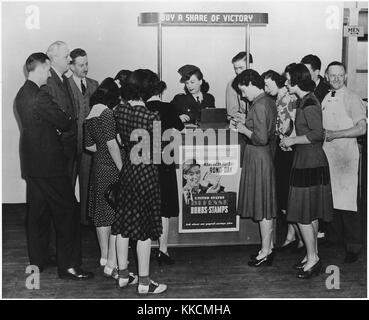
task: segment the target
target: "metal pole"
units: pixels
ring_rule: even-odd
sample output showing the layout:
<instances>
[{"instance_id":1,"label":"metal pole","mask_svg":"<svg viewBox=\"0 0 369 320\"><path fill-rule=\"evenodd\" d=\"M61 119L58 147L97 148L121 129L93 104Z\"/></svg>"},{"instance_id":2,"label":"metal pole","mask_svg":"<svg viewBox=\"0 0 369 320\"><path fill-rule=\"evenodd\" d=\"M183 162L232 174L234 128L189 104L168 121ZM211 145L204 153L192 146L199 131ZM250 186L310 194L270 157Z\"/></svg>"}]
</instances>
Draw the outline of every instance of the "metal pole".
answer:
<instances>
[{"instance_id":1,"label":"metal pole","mask_svg":"<svg viewBox=\"0 0 369 320\"><path fill-rule=\"evenodd\" d=\"M157 53L158 75L160 80L162 80L162 26L160 21L159 20L158 27L158 44L157 42L158 48Z\"/></svg>"},{"instance_id":2,"label":"metal pole","mask_svg":"<svg viewBox=\"0 0 369 320\"><path fill-rule=\"evenodd\" d=\"M249 55L250 53L250 24L247 24L246 27L246 66L248 70L250 67Z\"/></svg>"}]
</instances>

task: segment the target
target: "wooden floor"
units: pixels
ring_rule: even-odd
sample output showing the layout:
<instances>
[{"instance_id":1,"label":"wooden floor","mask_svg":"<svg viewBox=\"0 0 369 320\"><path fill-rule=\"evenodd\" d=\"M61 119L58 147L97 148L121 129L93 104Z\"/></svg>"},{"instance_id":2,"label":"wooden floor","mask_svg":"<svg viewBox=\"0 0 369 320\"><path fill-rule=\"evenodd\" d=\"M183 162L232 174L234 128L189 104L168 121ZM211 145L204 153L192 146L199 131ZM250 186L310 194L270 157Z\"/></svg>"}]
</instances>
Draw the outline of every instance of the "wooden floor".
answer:
<instances>
[{"instance_id":1,"label":"wooden floor","mask_svg":"<svg viewBox=\"0 0 369 320\"><path fill-rule=\"evenodd\" d=\"M339 246L330 247L322 246L319 250L325 265L337 265L340 270L340 290L327 290L325 283L329 275L324 273L317 277L307 280L300 280L295 277L295 271L290 267L301 257L291 253L281 253L277 255L272 267L252 268L247 266L248 256L257 250L258 246L254 245L244 246L181 248L171 248L170 252L176 260L176 264L172 266L159 267L154 259L151 264L151 276L154 280L166 283L169 288L167 292L157 297L165 299L176 298L362 298L367 296L366 265L366 253L362 254L358 262L351 264L343 264L344 250ZM87 282L64 281L59 279L56 274L56 268L47 269L41 275L39 290L27 290L25 284L27 275L25 271L28 261L24 228L25 210L25 205L3 205L3 276L2 290L3 298L42 298L48 299L72 298L139 299L134 286L123 290L119 289L114 281L103 277L100 269L96 267L99 257L99 252L94 230L83 226L83 246L84 268L95 272L95 278Z\"/></svg>"}]
</instances>

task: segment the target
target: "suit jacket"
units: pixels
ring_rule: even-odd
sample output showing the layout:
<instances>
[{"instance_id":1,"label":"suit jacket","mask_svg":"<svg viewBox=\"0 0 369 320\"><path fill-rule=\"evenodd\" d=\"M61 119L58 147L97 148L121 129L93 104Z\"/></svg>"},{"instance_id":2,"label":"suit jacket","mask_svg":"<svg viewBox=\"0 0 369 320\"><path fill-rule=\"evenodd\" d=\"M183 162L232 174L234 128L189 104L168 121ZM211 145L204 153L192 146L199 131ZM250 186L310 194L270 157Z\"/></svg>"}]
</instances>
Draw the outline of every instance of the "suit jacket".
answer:
<instances>
[{"instance_id":1,"label":"suit jacket","mask_svg":"<svg viewBox=\"0 0 369 320\"><path fill-rule=\"evenodd\" d=\"M327 94L329 91L330 87L327 83L324 78L319 75L320 82L319 83L316 87L314 91L315 96L317 97L321 104L324 98Z\"/></svg>"},{"instance_id":2,"label":"suit jacket","mask_svg":"<svg viewBox=\"0 0 369 320\"><path fill-rule=\"evenodd\" d=\"M245 113L246 115L246 103L242 98L235 90L232 86L234 79L233 79L228 82L226 89L226 106L228 117L234 117L237 112Z\"/></svg>"},{"instance_id":3,"label":"suit jacket","mask_svg":"<svg viewBox=\"0 0 369 320\"><path fill-rule=\"evenodd\" d=\"M15 106L20 118L21 128L21 155L22 171L23 177L52 177L66 175L67 172L63 149L60 138L60 133L70 129L73 121L71 116L65 112L53 101L51 97L46 91L41 89L34 82L27 80L18 93L15 99Z\"/></svg>"},{"instance_id":4,"label":"suit jacket","mask_svg":"<svg viewBox=\"0 0 369 320\"><path fill-rule=\"evenodd\" d=\"M70 129L62 134L62 141L64 148L70 150L75 148L77 143L77 125L76 121L77 117L76 110L72 96L72 91L68 80L64 75L64 84L56 73L53 68L50 68L51 77L48 78L47 82L47 86L43 87L49 94L53 98L54 102L66 112L71 115L74 122Z\"/></svg>"},{"instance_id":5,"label":"suit jacket","mask_svg":"<svg viewBox=\"0 0 369 320\"><path fill-rule=\"evenodd\" d=\"M76 108L77 120L77 153L79 156L83 152L84 148L83 147L83 123L90 111L90 106L89 104L90 98L97 88L99 83L95 80L86 77L86 81L87 85L85 94L83 96L81 91L76 84L72 75L68 80L72 93L72 97Z\"/></svg>"},{"instance_id":6,"label":"suit jacket","mask_svg":"<svg viewBox=\"0 0 369 320\"><path fill-rule=\"evenodd\" d=\"M177 94L173 99L171 103L173 104L178 114L178 115L185 114L190 117L189 123L195 124L200 121L201 114L201 110L207 108L215 108L215 101L214 96L208 93L203 93L203 99L200 104L199 104L191 94Z\"/></svg>"}]
</instances>

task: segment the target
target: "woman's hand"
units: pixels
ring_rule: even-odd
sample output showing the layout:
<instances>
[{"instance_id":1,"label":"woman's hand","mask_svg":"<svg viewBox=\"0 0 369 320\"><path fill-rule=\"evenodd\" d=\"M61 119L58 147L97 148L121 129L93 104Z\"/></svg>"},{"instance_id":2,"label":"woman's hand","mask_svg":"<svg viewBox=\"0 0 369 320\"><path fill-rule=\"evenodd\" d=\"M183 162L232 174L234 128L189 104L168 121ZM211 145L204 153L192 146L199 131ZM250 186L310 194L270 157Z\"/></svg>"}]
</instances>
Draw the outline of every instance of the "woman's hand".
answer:
<instances>
[{"instance_id":1,"label":"woman's hand","mask_svg":"<svg viewBox=\"0 0 369 320\"><path fill-rule=\"evenodd\" d=\"M182 122L183 123L187 122L191 119L190 118L189 116L185 114L181 114L179 117Z\"/></svg>"},{"instance_id":2,"label":"woman's hand","mask_svg":"<svg viewBox=\"0 0 369 320\"><path fill-rule=\"evenodd\" d=\"M293 146L295 143L295 141L293 137L287 137L283 138L280 142L280 147L283 148L287 148Z\"/></svg>"},{"instance_id":3,"label":"woman's hand","mask_svg":"<svg viewBox=\"0 0 369 320\"><path fill-rule=\"evenodd\" d=\"M236 122L235 127L238 131L239 133L247 135L245 134L249 131L245 125L239 122Z\"/></svg>"},{"instance_id":4,"label":"woman's hand","mask_svg":"<svg viewBox=\"0 0 369 320\"><path fill-rule=\"evenodd\" d=\"M244 124L246 120L246 115L243 113L237 112L236 114L235 112L234 119L238 122Z\"/></svg>"}]
</instances>

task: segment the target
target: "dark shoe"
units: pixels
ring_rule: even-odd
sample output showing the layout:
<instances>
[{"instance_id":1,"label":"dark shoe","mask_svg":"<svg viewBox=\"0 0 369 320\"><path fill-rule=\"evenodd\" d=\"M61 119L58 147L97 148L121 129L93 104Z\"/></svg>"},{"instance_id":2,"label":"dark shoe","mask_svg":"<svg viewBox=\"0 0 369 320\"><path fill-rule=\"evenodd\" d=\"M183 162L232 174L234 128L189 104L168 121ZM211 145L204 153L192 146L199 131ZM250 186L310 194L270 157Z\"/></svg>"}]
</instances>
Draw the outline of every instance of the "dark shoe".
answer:
<instances>
[{"instance_id":1,"label":"dark shoe","mask_svg":"<svg viewBox=\"0 0 369 320\"><path fill-rule=\"evenodd\" d=\"M297 278L302 279L308 279L312 277L312 276L316 276L319 275L322 269L322 264L321 260L318 260L311 268L305 271L302 269L298 272L297 277Z\"/></svg>"},{"instance_id":2,"label":"dark shoe","mask_svg":"<svg viewBox=\"0 0 369 320\"><path fill-rule=\"evenodd\" d=\"M295 240L291 242L286 245L279 247L278 246L275 250L278 252L284 252L288 250L295 250L293 249L297 248L298 242L298 240Z\"/></svg>"},{"instance_id":3,"label":"dark shoe","mask_svg":"<svg viewBox=\"0 0 369 320\"><path fill-rule=\"evenodd\" d=\"M256 258L259 254L259 251L258 253L250 254L249 258L251 259L249 260L255 260ZM277 248L273 248L271 251L270 255L273 257L274 257L277 251Z\"/></svg>"},{"instance_id":4,"label":"dark shoe","mask_svg":"<svg viewBox=\"0 0 369 320\"><path fill-rule=\"evenodd\" d=\"M87 272L79 268L70 268L68 269L59 269L58 272L59 278L63 279L80 280L86 280L90 279L94 277L94 274L90 272Z\"/></svg>"},{"instance_id":5,"label":"dark shoe","mask_svg":"<svg viewBox=\"0 0 369 320\"><path fill-rule=\"evenodd\" d=\"M248 265L252 267L259 267L263 265L271 266L273 261L274 255L275 255L273 250L270 254L261 259L257 259L256 257L248 262Z\"/></svg>"},{"instance_id":6,"label":"dark shoe","mask_svg":"<svg viewBox=\"0 0 369 320\"><path fill-rule=\"evenodd\" d=\"M347 251L344 261L346 263L353 263L357 261L359 256L358 253L348 252Z\"/></svg>"},{"instance_id":7,"label":"dark shoe","mask_svg":"<svg viewBox=\"0 0 369 320\"><path fill-rule=\"evenodd\" d=\"M296 270L302 270L306 262L307 261L303 262L301 261L293 265L293 268Z\"/></svg>"},{"instance_id":8,"label":"dark shoe","mask_svg":"<svg viewBox=\"0 0 369 320\"><path fill-rule=\"evenodd\" d=\"M157 260L160 267L163 264L169 265L173 265L175 262L175 260L170 257L170 256L166 254L161 251L160 250L157 256Z\"/></svg>"}]
</instances>

